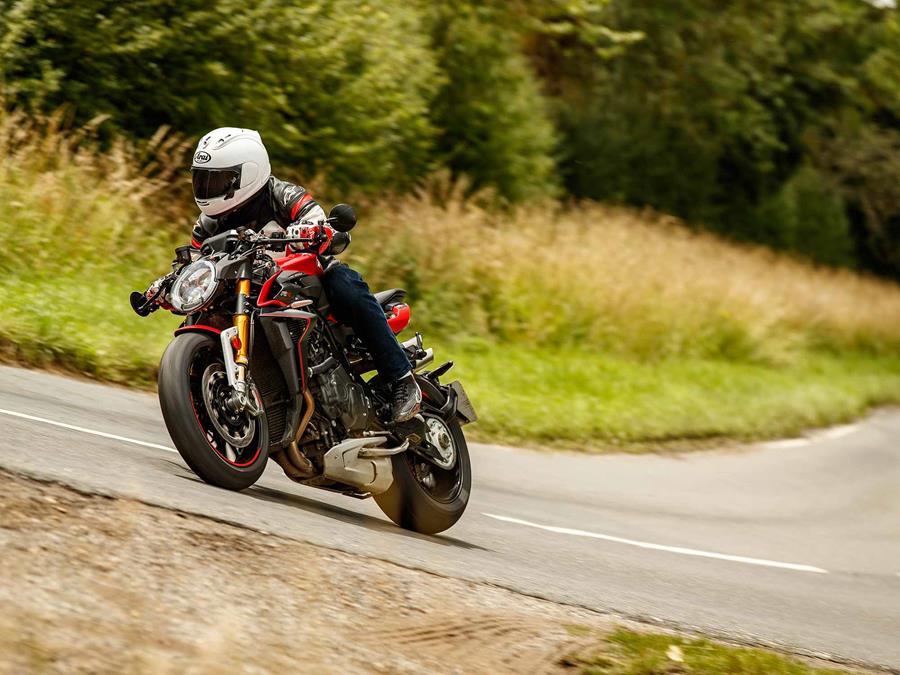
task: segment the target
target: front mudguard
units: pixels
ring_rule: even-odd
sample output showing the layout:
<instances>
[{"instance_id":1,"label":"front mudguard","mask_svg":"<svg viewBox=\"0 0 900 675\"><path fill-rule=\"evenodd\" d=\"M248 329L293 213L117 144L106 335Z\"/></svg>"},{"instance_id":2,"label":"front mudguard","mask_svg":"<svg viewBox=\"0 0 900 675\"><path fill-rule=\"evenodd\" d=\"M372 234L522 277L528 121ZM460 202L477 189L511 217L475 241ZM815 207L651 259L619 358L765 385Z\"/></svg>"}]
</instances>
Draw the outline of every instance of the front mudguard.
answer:
<instances>
[{"instance_id":1,"label":"front mudguard","mask_svg":"<svg viewBox=\"0 0 900 675\"><path fill-rule=\"evenodd\" d=\"M217 338L222 334L222 329L203 324L195 324L191 325L183 325L174 331L174 335L177 336L185 333L194 332L210 334Z\"/></svg>"}]
</instances>

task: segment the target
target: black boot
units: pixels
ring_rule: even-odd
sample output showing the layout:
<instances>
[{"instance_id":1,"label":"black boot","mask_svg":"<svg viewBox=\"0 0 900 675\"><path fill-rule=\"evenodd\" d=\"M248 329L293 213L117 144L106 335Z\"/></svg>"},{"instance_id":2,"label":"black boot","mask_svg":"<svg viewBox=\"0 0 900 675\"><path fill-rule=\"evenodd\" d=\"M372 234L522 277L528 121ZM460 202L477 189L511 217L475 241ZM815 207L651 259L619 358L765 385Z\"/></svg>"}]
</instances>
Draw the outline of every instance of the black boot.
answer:
<instances>
[{"instance_id":1,"label":"black boot","mask_svg":"<svg viewBox=\"0 0 900 675\"><path fill-rule=\"evenodd\" d=\"M405 376L395 381L392 385L392 399L391 403L392 421L398 423L406 421L414 417L421 409L422 396L421 391L411 371Z\"/></svg>"}]
</instances>

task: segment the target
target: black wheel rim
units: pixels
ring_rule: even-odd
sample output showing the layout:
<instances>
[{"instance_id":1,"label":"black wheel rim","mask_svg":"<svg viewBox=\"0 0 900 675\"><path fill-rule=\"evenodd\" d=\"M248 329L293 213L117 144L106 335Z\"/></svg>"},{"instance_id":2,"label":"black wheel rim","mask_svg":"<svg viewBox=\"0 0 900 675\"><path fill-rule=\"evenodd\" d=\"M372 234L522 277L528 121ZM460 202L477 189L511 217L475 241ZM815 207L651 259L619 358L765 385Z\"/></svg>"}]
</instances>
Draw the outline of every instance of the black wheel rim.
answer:
<instances>
[{"instance_id":1,"label":"black wheel rim","mask_svg":"<svg viewBox=\"0 0 900 675\"><path fill-rule=\"evenodd\" d=\"M257 461L262 450L260 441L262 418L256 420L254 434L250 443L245 448L237 448L231 445L216 429L205 406L203 395L203 375L207 367L213 363L223 363L221 357L205 346L194 354L189 369L189 376L191 403L196 420L212 451L223 461L236 468L245 468Z\"/></svg>"}]
</instances>

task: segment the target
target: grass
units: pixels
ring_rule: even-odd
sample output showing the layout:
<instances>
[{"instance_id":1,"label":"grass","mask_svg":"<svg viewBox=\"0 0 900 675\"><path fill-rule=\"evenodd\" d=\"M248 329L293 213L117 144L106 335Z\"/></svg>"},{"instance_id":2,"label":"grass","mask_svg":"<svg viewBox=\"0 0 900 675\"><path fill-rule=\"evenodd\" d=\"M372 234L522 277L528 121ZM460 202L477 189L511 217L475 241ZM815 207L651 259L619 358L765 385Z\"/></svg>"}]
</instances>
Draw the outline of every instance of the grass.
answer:
<instances>
[{"instance_id":1,"label":"grass","mask_svg":"<svg viewBox=\"0 0 900 675\"><path fill-rule=\"evenodd\" d=\"M588 203L570 209L549 202L500 213L463 197L457 187L434 183L431 188L370 209L370 216L362 220L349 254L374 286L401 285L413 292L420 321L444 336L479 335L501 341L557 348L579 348L651 361L672 357L698 357L783 364L816 349L900 354L900 290L895 284L843 270L819 268L760 247L739 246L689 229L668 217Z\"/></svg>"},{"instance_id":2,"label":"grass","mask_svg":"<svg viewBox=\"0 0 900 675\"><path fill-rule=\"evenodd\" d=\"M40 367L57 367L103 380L140 387L149 386L155 382L158 362L180 320L161 311L146 319L141 319L133 313L128 302L128 293L135 287L118 279L107 280L101 274L85 279L77 275L33 278L24 286L18 278L0 281L0 356L5 360Z\"/></svg>"},{"instance_id":3,"label":"grass","mask_svg":"<svg viewBox=\"0 0 900 675\"><path fill-rule=\"evenodd\" d=\"M482 419L472 429L477 439L568 448L645 450L674 445L688 446L681 441L708 441L731 438L749 440L793 435L810 428L844 422L874 406L900 400L900 357L878 357L862 354L811 354L782 367L704 358L673 358L653 363L575 349L555 350L517 345L451 346L436 348L437 359L453 358L458 365L450 373L463 381Z\"/></svg>"},{"instance_id":4,"label":"grass","mask_svg":"<svg viewBox=\"0 0 900 675\"><path fill-rule=\"evenodd\" d=\"M834 675L847 671L818 668L765 650L731 647L701 639L686 639L667 635L640 633L619 629L605 640L604 645L586 656L570 657L568 665L578 667L583 675Z\"/></svg>"},{"instance_id":5,"label":"grass","mask_svg":"<svg viewBox=\"0 0 900 675\"><path fill-rule=\"evenodd\" d=\"M419 193L361 205L362 217L348 256L376 289L402 285L410 291L414 328L437 346L438 358L452 358L482 417L472 432L482 440L580 448L649 448L680 440L773 437L848 419L877 404L900 402L900 287L844 270L821 269L767 250L730 244L659 216L589 204L567 208L551 203L498 212L480 197L464 199L461 186L437 179ZM8 112L0 119L0 249L0 356L29 365L62 367L114 382L143 386L154 382L156 365L177 320L161 313L144 320L132 314L126 296L166 271L173 247L189 238L190 218L182 183L170 167L182 166L182 144L162 132L137 154L118 142L102 151L91 141L91 130L63 131L59 117L39 120Z\"/></svg>"}]
</instances>

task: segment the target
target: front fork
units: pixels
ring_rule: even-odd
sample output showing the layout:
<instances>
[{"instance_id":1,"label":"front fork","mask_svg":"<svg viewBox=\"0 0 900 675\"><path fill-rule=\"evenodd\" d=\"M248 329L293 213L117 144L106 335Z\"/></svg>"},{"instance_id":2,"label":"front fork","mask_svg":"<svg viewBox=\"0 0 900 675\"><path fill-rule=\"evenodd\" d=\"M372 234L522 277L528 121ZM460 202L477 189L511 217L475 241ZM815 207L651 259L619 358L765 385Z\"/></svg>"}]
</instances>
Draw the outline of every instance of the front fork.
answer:
<instances>
[{"instance_id":1,"label":"front fork","mask_svg":"<svg viewBox=\"0 0 900 675\"><path fill-rule=\"evenodd\" d=\"M237 282L237 303L236 312L233 319L234 326L237 330L237 344L235 345L237 353L235 360L239 368L238 375L241 382L245 381L246 373L249 363L248 355L249 335L249 317L248 302L251 284L249 279L242 279Z\"/></svg>"},{"instance_id":2,"label":"front fork","mask_svg":"<svg viewBox=\"0 0 900 675\"><path fill-rule=\"evenodd\" d=\"M247 374L249 367L249 313L248 300L250 293L251 284L249 279L240 279L237 283L237 302L232 327L223 331L220 336L228 381L232 389L232 394L227 404L234 412L248 412L255 417L261 412L255 394L251 392L247 380Z\"/></svg>"}]
</instances>

